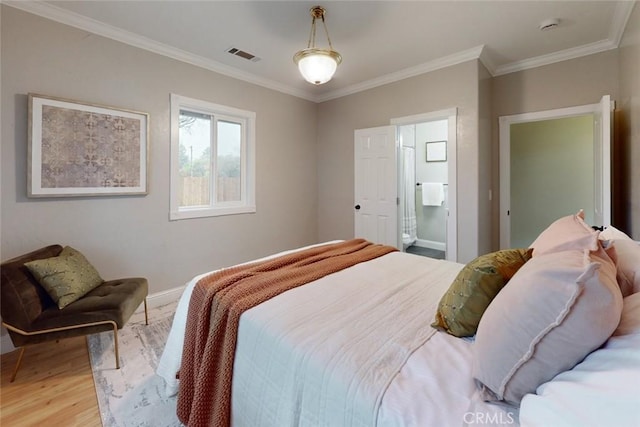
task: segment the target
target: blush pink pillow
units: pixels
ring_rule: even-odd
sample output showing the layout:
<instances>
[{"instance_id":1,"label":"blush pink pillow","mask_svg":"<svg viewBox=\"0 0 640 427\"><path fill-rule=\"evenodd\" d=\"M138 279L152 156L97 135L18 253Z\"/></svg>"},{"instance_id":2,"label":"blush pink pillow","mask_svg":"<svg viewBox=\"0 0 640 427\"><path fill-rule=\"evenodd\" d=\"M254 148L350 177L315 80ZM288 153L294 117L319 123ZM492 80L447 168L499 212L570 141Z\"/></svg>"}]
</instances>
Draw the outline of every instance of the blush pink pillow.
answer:
<instances>
[{"instance_id":1,"label":"blush pink pillow","mask_svg":"<svg viewBox=\"0 0 640 427\"><path fill-rule=\"evenodd\" d=\"M616 282L615 266L601 246L596 252L572 250L538 255L524 264L490 304L480 321L474 345L473 375L482 397L488 401L502 401L517 405L525 394L534 392L539 385L550 380L559 373L570 369L578 363L588 354L599 347L608 339L619 323L623 304L620 290Z\"/></svg>"},{"instance_id":2,"label":"blush pink pillow","mask_svg":"<svg viewBox=\"0 0 640 427\"><path fill-rule=\"evenodd\" d=\"M592 229L589 225L584 222L584 213L581 209L577 214L564 217L557 220L544 230L530 246L533 250L533 257L549 253L571 250L577 250L581 251L586 249L593 251L598 249L598 232Z\"/></svg>"}]
</instances>

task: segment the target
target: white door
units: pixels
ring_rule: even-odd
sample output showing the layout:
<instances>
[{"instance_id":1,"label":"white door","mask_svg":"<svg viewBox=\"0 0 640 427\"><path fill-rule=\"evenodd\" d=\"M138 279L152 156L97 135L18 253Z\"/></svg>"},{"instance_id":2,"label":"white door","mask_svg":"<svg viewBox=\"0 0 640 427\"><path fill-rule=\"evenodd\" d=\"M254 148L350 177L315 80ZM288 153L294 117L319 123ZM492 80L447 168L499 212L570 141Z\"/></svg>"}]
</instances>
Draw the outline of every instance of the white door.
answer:
<instances>
[{"instance_id":1,"label":"white door","mask_svg":"<svg viewBox=\"0 0 640 427\"><path fill-rule=\"evenodd\" d=\"M611 100L608 94L601 99L598 110L594 114L594 156L595 200L594 225L603 226L611 225L611 140L614 104Z\"/></svg>"},{"instance_id":2,"label":"white door","mask_svg":"<svg viewBox=\"0 0 640 427\"><path fill-rule=\"evenodd\" d=\"M610 95L605 95L599 103L539 112L499 117L500 135L500 248L508 248L513 246L512 235L512 224L514 220L511 209L511 126L515 124L575 117L586 115L593 115L593 211L591 216L588 212L586 217L592 217L592 225L610 225L611 221L611 151L612 113L614 104L610 99ZM549 207L541 206L546 214L550 212Z\"/></svg>"},{"instance_id":3,"label":"white door","mask_svg":"<svg viewBox=\"0 0 640 427\"><path fill-rule=\"evenodd\" d=\"M355 130L355 194L354 209L355 237L363 238L373 242L398 247L398 229L397 160L396 126L384 126L373 128Z\"/></svg>"}]
</instances>

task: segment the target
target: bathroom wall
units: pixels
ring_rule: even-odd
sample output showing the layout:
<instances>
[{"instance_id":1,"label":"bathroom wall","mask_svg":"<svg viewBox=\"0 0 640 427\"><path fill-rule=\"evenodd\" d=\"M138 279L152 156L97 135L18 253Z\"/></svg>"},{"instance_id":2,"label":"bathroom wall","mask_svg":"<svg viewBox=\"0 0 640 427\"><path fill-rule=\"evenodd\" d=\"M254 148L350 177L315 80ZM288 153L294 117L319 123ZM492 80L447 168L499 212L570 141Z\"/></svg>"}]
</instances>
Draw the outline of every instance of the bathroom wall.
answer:
<instances>
[{"instance_id":1,"label":"bathroom wall","mask_svg":"<svg viewBox=\"0 0 640 427\"><path fill-rule=\"evenodd\" d=\"M416 182L436 182L447 183L448 169L447 162L426 162L426 142L444 141L448 140L448 124L447 119L416 124ZM446 246L446 221L448 186L445 185L445 201L442 206L423 206L422 186L416 186L416 208L418 245L435 249L444 250Z\"/></svg>"}]
</instances>

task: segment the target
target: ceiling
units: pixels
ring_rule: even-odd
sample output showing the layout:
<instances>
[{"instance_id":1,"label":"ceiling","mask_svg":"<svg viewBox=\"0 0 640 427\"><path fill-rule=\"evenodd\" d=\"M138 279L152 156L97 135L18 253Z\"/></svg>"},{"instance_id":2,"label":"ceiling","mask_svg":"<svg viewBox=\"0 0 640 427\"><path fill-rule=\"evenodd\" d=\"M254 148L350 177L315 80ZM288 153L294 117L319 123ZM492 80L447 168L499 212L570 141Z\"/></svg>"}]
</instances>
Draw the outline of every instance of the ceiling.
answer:
<instances>
[{"instance_id":1,"label":"ceiling","mask_svg":"<svg viewBox=\"0 0 640 427\"><path fill-rule=\"evenodd\" d=\"M175 58L224 74L297 96L319 102L473 59L479 58L494 76L598 52L617 47L634 4L630 1L331 1L166 1L3 1L8 5L98 34ZM294 53L307 45L311 21L309 9L318 3L326 8L326 22L334 49L342 55L343 61L332 81L315 87L303 80L292 60ZM226 52L233 47L255 55L260 60L250 61ZM539 24L550 18L559 18L560 24L553 30L540 31ZM326 48L326 39L321 25L318 29L317 46Z\"/></svg>"}]
</instances>

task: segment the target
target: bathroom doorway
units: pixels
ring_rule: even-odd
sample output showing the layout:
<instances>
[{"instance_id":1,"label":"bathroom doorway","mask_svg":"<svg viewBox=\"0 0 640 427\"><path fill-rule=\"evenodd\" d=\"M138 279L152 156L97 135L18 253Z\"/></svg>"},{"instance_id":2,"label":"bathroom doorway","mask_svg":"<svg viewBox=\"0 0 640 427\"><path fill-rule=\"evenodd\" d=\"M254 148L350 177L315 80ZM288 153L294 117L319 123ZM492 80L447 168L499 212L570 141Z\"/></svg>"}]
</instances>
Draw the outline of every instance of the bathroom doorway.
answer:
<instances>
[{"instance_id":1,"label":"bathroom doorway","mask_svg":"<svg viewBox=\"0 0 640 427\"><path fill-rule=\"evenodd\" d=\"M451 109L432 113L391 120L397 129L398 151L398 192L399 198L398 226L399 248L406 252L441 259L457 261L455 160L456 154L456 109Z\"/></svg>"}]
</instances>

